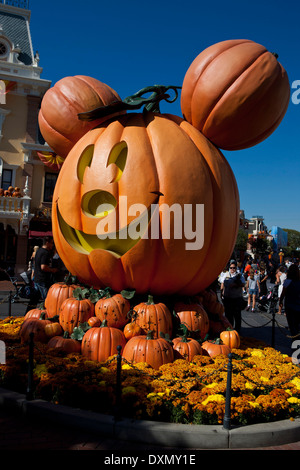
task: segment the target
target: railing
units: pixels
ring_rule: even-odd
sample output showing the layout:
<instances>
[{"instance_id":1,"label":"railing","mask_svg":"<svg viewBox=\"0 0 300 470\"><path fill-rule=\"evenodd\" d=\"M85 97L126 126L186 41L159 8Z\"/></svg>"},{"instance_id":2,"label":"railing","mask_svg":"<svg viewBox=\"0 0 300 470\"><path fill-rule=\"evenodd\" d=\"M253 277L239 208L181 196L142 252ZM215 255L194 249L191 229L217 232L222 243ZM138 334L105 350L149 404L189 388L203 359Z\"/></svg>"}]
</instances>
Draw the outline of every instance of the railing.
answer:
<instances>
[{"instance_id":1,"label":"railing","mask_svg":"<svg viewBox=\"0 0 300 470\"><path fill-rule=\"evenodd\" d=\"M11 215L13 213L21 213L23 210L23 202L24 198L22 197L9 197L3 196L1 197L0 198L0 212L2 212L2 216L3 216L3 212L7 213L7 215Z\"/></svg>"}]
</instances>

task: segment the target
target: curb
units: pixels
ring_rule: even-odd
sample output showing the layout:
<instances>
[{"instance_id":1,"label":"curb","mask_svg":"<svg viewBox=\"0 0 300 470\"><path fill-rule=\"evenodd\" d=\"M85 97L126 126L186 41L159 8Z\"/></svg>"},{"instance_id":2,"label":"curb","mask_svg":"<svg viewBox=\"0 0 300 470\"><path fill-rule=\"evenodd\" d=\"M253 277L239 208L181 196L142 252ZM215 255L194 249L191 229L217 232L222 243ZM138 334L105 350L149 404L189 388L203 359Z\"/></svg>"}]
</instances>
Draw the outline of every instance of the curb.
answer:
<instances>
[{"instance_id":1,"label":"curb","mask_svg":"<svg viewBox=\"0 0 300 470\"><path fill-rule=\"evenodd\" d=\"M125 418L116 421L114 417L90 411L76 409L62 405L56 405L43 400L27 400L25 395L15 392L0 388L0 407L16 412L23 416L55 422L65 426L98 433L106 437L126 441L170 447L175 447L189 449L249 449L282 445L292 443L300 440L300 418L293 421L286 420L269 423L265 423L233 428L227 431L220 425L190 425L138 420L132 420Z\"/></svg>"}]
</instances>

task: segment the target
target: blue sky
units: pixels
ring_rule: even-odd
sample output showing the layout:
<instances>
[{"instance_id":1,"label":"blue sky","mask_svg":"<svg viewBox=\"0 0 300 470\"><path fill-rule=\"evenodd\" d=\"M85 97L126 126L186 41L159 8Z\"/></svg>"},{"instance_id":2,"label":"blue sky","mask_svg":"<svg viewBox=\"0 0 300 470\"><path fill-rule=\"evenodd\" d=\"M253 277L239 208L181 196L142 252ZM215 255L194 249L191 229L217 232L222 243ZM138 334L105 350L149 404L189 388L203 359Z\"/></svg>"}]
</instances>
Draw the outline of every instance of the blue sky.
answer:
<instances>
[{"instance_id":1,"label":"blue sky","mask_svg":"<svg viewBox=\"0 0 300 470\"><path fill-rule=\"evenodd\" d=\"M300 105L300 57L299 14L294 2L273 0L227 1L202 2L198 0L153 0L148 4L135 0L120 1L76 0L53 0L49 2L38 0L30 0L31 18L31 31L34 51L38 50L40 55L40 65L43 69L42 78L52 81L52 86L61 78L78 74L92 76L109 85L118 92L122 99L147 86L157 84L181 86L187 69L198 54L211 44L228 39L250 39L265 46L269 50L278 54L278 59L287 71L291 87L291 98L289 107L283 121L273 134L263 142L249 149L231 152L223 151L235 174L240 194L240 206L247 218L257 215L262 215L269 230L275 225L300 231L300 147L299 143ZM175 103L162 105L160 111L182 116L179 98Z\"/></svg>"}]
</instances>

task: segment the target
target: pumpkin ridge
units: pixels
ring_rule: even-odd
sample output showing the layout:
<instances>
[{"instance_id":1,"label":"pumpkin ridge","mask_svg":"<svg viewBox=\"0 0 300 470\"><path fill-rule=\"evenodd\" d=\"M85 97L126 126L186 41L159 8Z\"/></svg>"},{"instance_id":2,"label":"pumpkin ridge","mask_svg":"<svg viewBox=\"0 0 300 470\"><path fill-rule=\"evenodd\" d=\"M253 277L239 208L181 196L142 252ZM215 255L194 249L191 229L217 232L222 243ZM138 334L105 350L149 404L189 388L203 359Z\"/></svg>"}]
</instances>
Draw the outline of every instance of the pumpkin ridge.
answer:
<instances>
[{"instance_id":1,"label":"pumpkin ridge","mask_svg":"<svg viewBox=\"0 0 300 470\"><path fill-rule=\"evenodd\" d=\"M264 130L261 134L257 134L255 138L255 142L261 141L268 136L276 129L283 118L285 114L289 104L289 97L286 102L286 105L283 109L281 113L278 117L276 121L274 121L270 127ZM260 99L260 102L264 102L263 101L268 92L270 92L271 87L274 83L277 78L282 74L282 66L278 71L277 75L272 76L272 80L269 81L265 89L263 94ZM247 147L255 144L249 143L249 138L245 137L245 140L240 141L236 144L238 150L243 146L247 145ZM250 111L259 107L259 102L255 102L251 108ZM234 146L230 146L230 150L235 150ZM213 138L213 136L208 136L208 138Z\"/></svg>"},{"instance_id":2,"label":"pumpkin ridge","mask_svg":"<svg viewBox=\"0 0 300 470\"><path fill-rule=\"evenodd\" d=\"M90 77L82 75L77 75L74 77L82 81L88 85L90 88L91 86L91 84L88 79L93 77ZM114 90L108 85L101 82L102 85L106 85L106 87L116 99L117 102L118 100L119 102L120 98L117 92ZM110 104L110 103L103 99L102 95L100 95L100 90L98 95L94 88L92 88L92 90L96 96L100 97L104 107L105 106L106 106Z\"/></svg>"},{"instance_id":3,"label":"pumpkin ridge","mask_svg":"<svg viewBox=\"0 0 300 470\"><path fill-rule=\"evenodd\" d=\"M214 103L212 103L211 108L207 113L203 121L202 129L205 131L205 127L211 115L214 111L216 107L223 98L230 90L233 85L239 80L240 80L243 75L248 72L250 68L254 67L255 63L260 59L262 55L269 53L267 50L265 51L261 51L261 52L253 61L248 64L245 65L244 69L240 70L236 73L236 75L232 81L230 83L226 84L226 86L220 93L216 98ZM216 56L219 57L221 56ZM200 76L199 79L201 78Z\"/></svg>"},{"instance_id":4,"label":"pumpkin ridge","mask_svg":"<svg viewBox=\"0 0 300 470\"><path fill-rule=\"evenodd\" d=\"M189 111L191 115L192 113L192 105L194 97L194 95L197 90L198 84L201 79L202 79L203 75L203 74L206 70L215 60L219 59L222 54L234 48L246 43L250 43L253 41L247 40L241 40L240 42L233 44L229 47L226 48L222 51L210 59L202 70L201 73L197 79L193 84L193 91L191 97L189 101ZM202 118L203 121L206 122L207 118L206 116L206 118Z\"/></svg>"},{"instance_id":5,"label":"pumpkin ridge","mask_svg":"<svg viewBox=\"0 0 300 470\"><path fill-rule=\"evenodd\" d=\"M244 71L240 73L232 83L230 83L224 92L219 96L205 120L203 127L203 132L206 132L206 127L208 122L211 115L215 110L216 106L222 106L222 100L226 100L226 96L230 91L231 87L235 85L238 81L242 82L245 78L246 74L250 73L254 70L257 63L261 62L263 55L270 54L268 50L260 54ZM277 61L277 66L274 71L278 73L272 73L270 79L264 83L265 87L259 101L263 101L265 96L270 90L276 80L280 74L281 68ZM257 101L254 101L250 109L256 108L260 105ZM211 140L213 137L208 134L204 134Z\"/></svg>"}]
</instances>

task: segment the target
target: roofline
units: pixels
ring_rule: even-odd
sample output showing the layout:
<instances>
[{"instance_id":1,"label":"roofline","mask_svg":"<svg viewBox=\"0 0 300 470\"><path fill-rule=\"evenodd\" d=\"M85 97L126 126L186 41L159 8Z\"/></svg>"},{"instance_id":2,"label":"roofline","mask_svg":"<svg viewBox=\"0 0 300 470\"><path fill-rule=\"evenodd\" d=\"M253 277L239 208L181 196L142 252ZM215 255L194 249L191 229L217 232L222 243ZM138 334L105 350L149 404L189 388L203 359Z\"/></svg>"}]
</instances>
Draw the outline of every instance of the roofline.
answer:
<instances>
[{"instance_id":1,"label":"roofline","mask_svg":"<svg viewBox=\"0 0 300 470\"><path fill-rule=\"evenodd\" d=\"M0 4L0 10L1 10L12 13L17 14L24 17L29 21L30 21L31 14L31 10L30 10L23 8L16 7L14 6L1 3Z\"/></svg>"}]
</instances>

